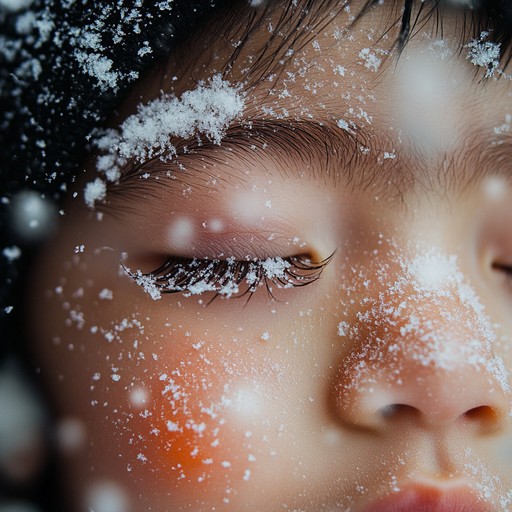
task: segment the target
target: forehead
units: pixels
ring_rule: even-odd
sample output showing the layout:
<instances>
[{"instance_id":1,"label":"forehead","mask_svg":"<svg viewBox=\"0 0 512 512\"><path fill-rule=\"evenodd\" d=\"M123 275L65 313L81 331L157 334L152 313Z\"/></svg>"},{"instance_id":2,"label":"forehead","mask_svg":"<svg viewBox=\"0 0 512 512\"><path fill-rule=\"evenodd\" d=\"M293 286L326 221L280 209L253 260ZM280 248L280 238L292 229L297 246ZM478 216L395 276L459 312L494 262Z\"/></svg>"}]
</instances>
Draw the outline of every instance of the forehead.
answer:
<instances>
[{"instance_id":1,"label":"forehead","mask_svg":"<svg viewBox=\"0 0 512 512\"><path fill-rule=\"evenodd\" d=\"M447 178L446 168L455 169L460 184L462 175L472 178L485 167L485 173L510 173L510 166L503 170L503 155L510 155L510 116L512 112L512 83L506 78L484 79L486 69L477 67L469 58L471 39L461 41L461 21L454 12L443 19L442 37L436 32L436 17L423 23L400 56L393 48L398 37L400 14L391 4L382 5L355 21L362 4L356 1L347 8L310 13L302 21L292 18L285 22L280 8L264 16L248 30L242 17L236 22L222 20L208 33L198 35L194 43L180 49L143 81L125 106L124 115L134 110L139 102L147 102L159 96L162 90L178 96L219 72L233 84L240 84L246 94L243 122L247 128L254 121L266 123L266 135L276 139L293 136L299 124L312 133L319 126L329 135L328 142L346 149L347 144L370 164L393 164L392 176L411 182L426 174L430 183L433 169Z\"/></svg>"}]
</instances>

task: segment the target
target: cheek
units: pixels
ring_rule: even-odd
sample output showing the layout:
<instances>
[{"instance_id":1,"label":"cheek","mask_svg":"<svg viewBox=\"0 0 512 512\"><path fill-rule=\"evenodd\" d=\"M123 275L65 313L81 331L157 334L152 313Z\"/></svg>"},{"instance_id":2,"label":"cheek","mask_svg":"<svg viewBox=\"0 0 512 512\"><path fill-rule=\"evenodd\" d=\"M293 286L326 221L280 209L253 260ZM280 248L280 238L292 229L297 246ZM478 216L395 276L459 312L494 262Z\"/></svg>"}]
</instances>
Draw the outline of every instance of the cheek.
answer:
<instances>
[{"instance_id":1,"label":"cheek","mask_svg":"<svg viewBox=\"0 0 512 512\"><path fill-rule=\"evenodd\" d=\"M127 427L130 432L135 433L130 449L141 473L147 469L164 478L168 484L171 479L177 489L181 489L190 499L190 487L198 486L202 489L213 483L230 480L242 481L247 468L249 449L246 436L249 425L236 414L234 391L241 383L239 378L228 374L222 353L216 348L190 348L201 344L188 338L181 340L172 339L160 358L166 364L153 372L148 382L150 397L146 406L141 410L131 412Z\"/></svg>"},{"instance_id":2,"label":"cheek","mask_svg":"<svg viewBox=\"0 0 512 512\"><path fill-rule=\"evenodd\" d=\"M125 474L145 494L162 495L162 489L171 494L173 504L181 506L191 502L191 496L206 499L217 494L221 502L229 489L245 484L254 470L253 433L264 415L265 404L261 403L258 413L240 398L240 390L256 386L262 389L257 354L252 353L255 344L249 336L235 342L226 334L222 337L209 320L209 329L200 326L205 323L194 315L185 315L177 304L181 298L166 297L165 301L153 302L124 277L117 278L118 261L81 260L72 261L59 272L46 277L39 296L45 298L37 304L37 331L34 336L45 375L49 375L61 411L83 419L89 434L87 456L96 468L103 468L115 478ZM91 278L91 268L103 269L108 279L97 273ZM100 298L103 289L114 290L108 300ZM81 322L72 321L79 314Z\"/></svg>"}]
</instances>

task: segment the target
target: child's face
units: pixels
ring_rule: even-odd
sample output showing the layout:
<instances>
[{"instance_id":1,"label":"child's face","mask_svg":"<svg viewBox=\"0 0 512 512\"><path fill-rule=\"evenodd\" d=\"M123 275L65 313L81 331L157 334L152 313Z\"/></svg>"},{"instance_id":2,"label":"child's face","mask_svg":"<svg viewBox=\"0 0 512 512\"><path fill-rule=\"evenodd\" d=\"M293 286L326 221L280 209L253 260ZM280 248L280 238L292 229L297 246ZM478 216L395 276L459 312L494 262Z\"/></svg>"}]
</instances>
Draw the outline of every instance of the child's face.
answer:
<instances>
[{"instance_id":1,"label":"child's face","mask_svg":"<svg viewBox=\"0 0 512 512\"><path fill-rule=\"evenodd\" d=\"M293 55L256 83L258 49L270 38L268 22L243 48L231 71L223 76L233 84L247 83L242 127L228 133L223 142L181 152L175 163L152 162L109 192L101 221L77 205L67 210L60 235L40 259L34 305L35 340L43 377L49 382L63 420L61 426L71 501L99 510L286 511L504 511L512 509L512 442L510 372L512 365L512 200L510 144L511 80L478 81L473 64L457 53L457 36L445 19L445 41L430 37L431 24L413 40L399 60L384 57L397 33L381 38L394 13L381 6L347 31L350 13L344 12L298 43L287 43ZM255 266L266 276L254 292L237 299L213 292L164 294L156 301L120 268L121 252L126 268L150 272L172 257L245 261L249 257L274 265L277 277L260 262ZM161 87L178 95L218 73L234 46L218 41L194 68L169 64L161 81L149 76L123 107L124 117L135 111L140 95L145 103L158 97ZM279 278L284 263L300 276L320 277L302 288L299 279ZM295 268L302 264L293 255L323 263L323 271ZM194 278L191 264L182 261L181 268Z\"/></svg>"}]
</instances>

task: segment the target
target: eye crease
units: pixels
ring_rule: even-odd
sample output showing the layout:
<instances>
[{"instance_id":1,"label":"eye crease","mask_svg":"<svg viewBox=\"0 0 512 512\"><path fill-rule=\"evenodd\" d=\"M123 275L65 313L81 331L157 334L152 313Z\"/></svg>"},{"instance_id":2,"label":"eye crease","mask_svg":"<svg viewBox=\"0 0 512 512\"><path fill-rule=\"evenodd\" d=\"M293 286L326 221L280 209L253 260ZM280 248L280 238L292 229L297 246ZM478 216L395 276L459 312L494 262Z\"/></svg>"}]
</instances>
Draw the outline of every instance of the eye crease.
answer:
<instances>
[{"instance_id":1,"label":"eye crease","mask_svg":"<svg viewBox=\"0 0 512 512\"><path fill-rule=\"evenodd\" d=\"M170 257L160 266L151 272L143 273L139 270L134 272L122 263L122 267L128 276L138 284L147 287L148 281L161 293L182 293L186 296L195 295L200 295L206 292L214 292L216 297L220 295L228 298L251 297L260 286L265 286L270 297L275 299L273 292L273 285L281 289L303 287L317 281L321 276L326 266L333 260L334 252L330 256L319 262L313 261L303 254L284 258L278 257L248 260L224 259L205 259L174 257Z\"/></svg>"}]
</instances>

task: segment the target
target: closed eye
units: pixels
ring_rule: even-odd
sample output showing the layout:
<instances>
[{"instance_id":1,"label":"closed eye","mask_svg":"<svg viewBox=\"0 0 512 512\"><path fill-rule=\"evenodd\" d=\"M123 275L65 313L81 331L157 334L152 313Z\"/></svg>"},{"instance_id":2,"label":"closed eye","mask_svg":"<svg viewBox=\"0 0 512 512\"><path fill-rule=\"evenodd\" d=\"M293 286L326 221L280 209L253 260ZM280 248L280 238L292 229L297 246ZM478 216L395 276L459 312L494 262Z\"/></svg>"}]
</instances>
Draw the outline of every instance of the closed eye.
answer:
<instances>
[{"instance_id":1,"label":"closed eye","mask_svg":"<svg viewBox=\"0 0 512 512\"><path fill-rule=\"evenodd\" d=\"M306 286L318 280L327 264L332 260L333 254L320 262L315 262L303 255L297 255L284 258L278 257L251 260L219 259L193 259L178 257L170 257L162 265L150 272L144 273L139 270L134 272L124 265L123 267L128 276L146 289L149 284L160 293L181 293L186 296L197 295L209 292L228 298L235 297L251 296L258 288L265 286L270 296L274 299L273 288L294 288Z\"/></svg>"}]
</instances>

